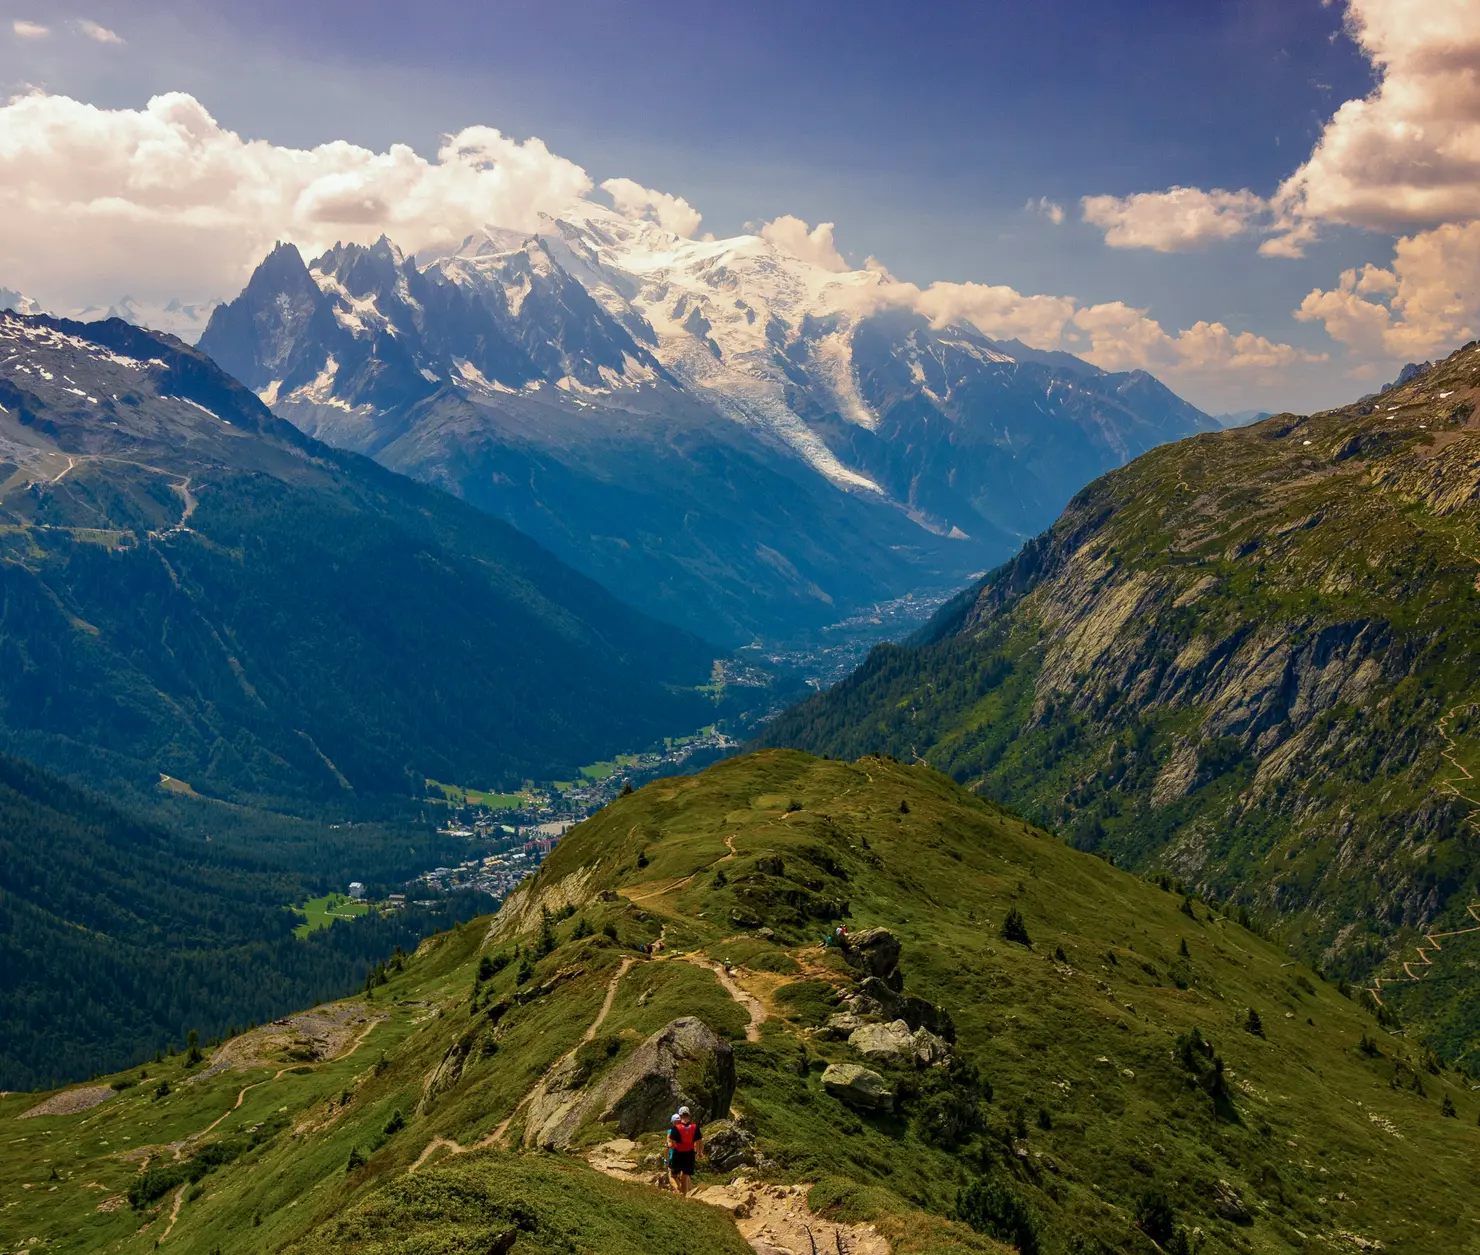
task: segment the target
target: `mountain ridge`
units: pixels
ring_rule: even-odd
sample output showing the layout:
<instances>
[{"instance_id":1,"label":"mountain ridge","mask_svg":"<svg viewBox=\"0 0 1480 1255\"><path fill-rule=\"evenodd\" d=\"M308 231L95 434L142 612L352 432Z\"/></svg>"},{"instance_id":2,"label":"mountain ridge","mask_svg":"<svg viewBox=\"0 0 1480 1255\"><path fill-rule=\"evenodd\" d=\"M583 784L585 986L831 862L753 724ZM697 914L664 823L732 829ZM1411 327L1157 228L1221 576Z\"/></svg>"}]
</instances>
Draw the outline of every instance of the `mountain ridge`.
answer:
<instances>
[{"instance_id":1,"label":"mountain ridge","mask_svg":"<svg viewBox=\"0 0 1480 1255\"><path fill-rule=\"evenodd\" d=\"M12 609L1 634L0 705L8 748L65 774L124 776L146 791L160 772L227 797L342 799L388 792L419 797L424 777L486 783L544 778L712 720L714 703L697 690L710 679L713 647L636 613L505 524L356 455L329 449L280 418L196 349L118 321L94 325L7 316L0 333L14 351L0 372L0 541L8 560L0 571ZM460 668L451 684L441 667Z\"/></svg>"},{"instance_id":2,"label":"mountain ridge","mask_svg":"<svg viewBox=\"0 0 1480 1255\"><path fill-rule=\"evenodd\" d=\"M1020 359L963 323L940 327L881 302L878 274L830 271L789 256L758 237L694 242L589 204L531 234L489 229L455 248L407 258L390 242L338 246L308 264L288 245L275 250L236 300L217 308L199 344L285 416L315 435L442 486L528 531L573 566L637 599L641 607L729 645L814 631L874 602L924 588L944 588L1004 559L1087 479L1159 441L1211 426L1213 421L1141 372L1113 376L1076 359L1014 347ZM753 603L726 586L718 571L736 572Z\"/></svg>"},{"instance_id":3,"label":"mountain ridge","mask_svg":"<svg viewBox=\"0 0 1480 1255\"><path fill-rule=\"evenodd\" d=\"M1158 449L1082 490L1056 525L948 607L906 648L881 648L849 681L779 718L762 740L832 753L914 753L1135 869L1162 869L1239 901L1285 928L1300 952L1353 980L1386 972L1411 939L1460 918L1475 895L1474 805L1447 782L1472 766L1476 677L1466 643L1477 619L1475 558L1467 540L1477 498L1473 468L1480 353L1473 344L1378 399L1311 416L1285 415ZM1392 992L1451 1051L1467 1050L1473 1021L1462 998L1440 1007L1421 986Z\"/></svg>"},{"instance_id":4,"label":"mountain ridge","mask_svg":"<svg viewBox=\"0 0 1480 1255\"><path fill-rule=\"evenodd\" d=\"M27 1234L80 1233L79 1250L146 1250L165 1234L189 1248L379 1255L416 1250L642 1250L774 1252L779 1239L889 1255L1025 1252L1272 1252L1320 1245L1406 1254L1465 1248L1476 1209L1465 1166L1478 1141L1468 1080L1382 1028L1364 1009L1213 903L1117 871L924 768L875 757L849 763L772 750L643 787L574 829L500 914L438 935L371 974L365 994L233 1038L198 1065L167 1057L82 1112L85 1091L0 1097L0 1132L46 1139L35 1162L0 1162ZM711 1162L699 1165L700 1203L652 1189L667 1117L680 1100L704 1114ZM842 921L851 938L818 945Z\"/></svg>"}]
</instances>

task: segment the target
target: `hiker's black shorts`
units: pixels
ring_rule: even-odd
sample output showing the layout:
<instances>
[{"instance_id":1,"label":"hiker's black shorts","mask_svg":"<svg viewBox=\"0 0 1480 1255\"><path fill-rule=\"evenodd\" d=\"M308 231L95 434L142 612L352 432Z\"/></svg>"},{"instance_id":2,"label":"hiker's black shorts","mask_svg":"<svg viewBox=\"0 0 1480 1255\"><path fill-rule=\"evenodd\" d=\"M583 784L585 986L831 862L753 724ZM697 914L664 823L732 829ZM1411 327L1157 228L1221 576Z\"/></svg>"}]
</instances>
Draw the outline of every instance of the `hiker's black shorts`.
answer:
<instances>
[{"instance_id":1,"label":"hiker's black shorts","mask_svg":"<svg viewBox=\"0 0 1480 1255\"><path fill-rule=\"evenodd\" d=\"M694 1175L696 1154L695 1150L681 1151L675 1149L671 1151L670 1164L670 1174L674 1176L685 1174L690 1176Z\"/></svg>"}]
</instances>

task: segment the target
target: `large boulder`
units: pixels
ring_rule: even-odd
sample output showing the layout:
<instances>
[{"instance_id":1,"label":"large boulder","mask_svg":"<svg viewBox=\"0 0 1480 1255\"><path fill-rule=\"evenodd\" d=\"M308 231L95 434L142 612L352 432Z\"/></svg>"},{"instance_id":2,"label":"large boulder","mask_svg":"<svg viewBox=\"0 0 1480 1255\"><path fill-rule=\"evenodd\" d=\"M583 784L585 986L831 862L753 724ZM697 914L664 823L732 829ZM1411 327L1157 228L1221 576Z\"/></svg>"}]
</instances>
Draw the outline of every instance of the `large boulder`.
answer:
<instances>
[{"instance_id":1,"label":"large boulder","mask_svg":"<svg viewBox=\"0 0 1480 1255\"><path fill-rule=\"evenodd\" d=\"M614 1124L627 1138L667 1129L670 1115L681 1105L688 1105L702 1124L727 1116L737 1082L732 1046L695 1016L675 1019L641 1044L629 1058L615 1068L593 1091L589 1109L598 1111L601 1122Z\"/></svg>"},{"instance_id":2,"label":"large boulder","mask_svg":"<svg viewBox=\"0 0 1480 1255\"><path fill-rule=\"evenodd\" d=\"M847 1040L855 1030L870 1022L861 1016L850 1011L832 1014L821 1028L822 1036L835 1040Z\"/></svg>"},{"instance_id":3,"label":"large boulder","mask_svg":"<svg viewBox=\"0 0 1480 1255\"><path fill-rule=\"evenodd\" d=\"M886 1082L880 1074L862 1066L851 1064L832 1064L823 1072L822 1083L827 1093L848 1105L870 1110L891 1111L893 1106L893 1094L887 1088Z\"/></svg>"},{"instance_id":4,"label":"large boulder","mask_svg":"<svg viewBox=\"0 0 1480 1255\"><path fill-rule=\"evenodd\" d=\"M848 1038L848 1045L871 1061L894 1064L913 1063L915 1052L915 1044L908 1025L901 1019L888 1024L866 1024L854 1030Z\"/></svg>"},{"instance_id":5,"label":"large boulder","mask_svg":"<svg viewBox=\"0 0 1480 1255\"><path fill-rule=\"evenodd\" d=\"M902 987L902 977L898 970L900 954L900 942L889 930L875 927L848 936L843 949L844 958L849 965L881 980L891 989L897 991Z\"/></svg>"}]
</instances>

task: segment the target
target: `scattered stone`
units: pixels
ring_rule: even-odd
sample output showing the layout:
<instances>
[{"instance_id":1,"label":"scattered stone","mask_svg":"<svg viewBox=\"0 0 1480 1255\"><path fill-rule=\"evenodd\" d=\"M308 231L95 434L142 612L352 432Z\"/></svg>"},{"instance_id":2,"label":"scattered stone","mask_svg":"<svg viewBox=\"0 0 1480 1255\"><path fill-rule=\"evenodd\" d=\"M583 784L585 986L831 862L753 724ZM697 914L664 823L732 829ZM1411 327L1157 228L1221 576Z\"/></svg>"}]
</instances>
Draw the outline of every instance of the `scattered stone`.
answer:
<instances>
[{"instance_id":1,"label":"scattered stone","mask_svg":"<svg viewBox=\"0 0 1480 1255\"><path fill-rule=\"evenodd\" d=\"M939 1066L948 1063L951 1057L950 1043L921 1026L914 1033L912 1039L913 1052L916 1064L921 1067Z\"/></svg>"},{"instance_id":2,"label":"scattered stone","mask_svg":"<svg viewBox=\"0 0 1480 1255\"><path fill-rule=\"evenodd\" d=\"M704 1139L706 1155L711 1165L721 1172L729 1172L741 1167L754 1166L756 1159L753 1136L743 1120L718 1120L704 1128Z\"/></svg>"},{"instance_id":3,"label":"scattered stone","mask_svg":"<svg viewBox=\"0 0 1480 1255\"><path fill-rule=\"evenodd\" d=\"M855 1064L830 1064L823 1074L822 1082L826 1092L848 1105L868 1109L890 1111L893 1106L893 1094L887 1088L884 1078L876 1072Z\"/></svg>"},{"instance_id":4,"label":"scattered stone","mask_svg":"<svg viewBox=\"0 0 1480 1255\"><path fill-rule=\"evenodd\" d=\"M1253 1224L1253 1217L1236 1188L1226 1180L1219 1179L1213 1187L1213 1204L1215 1213L1225 1220L1241 1225Z\"/></svg>"},{"instance_id":5,"label":"scattered stone","mask_svg":"<svg viewBox=\"0 0 1480 1255\"><path fill-rule=\"evenodd\" d=\"M776 935L773 929L767 927L763 927L757 930L757 936L768 941L774 940Z\"/></svg>"},{"instance_id":6,"label":"scattered stone","mask_svg":"<svg viewBox=\"0 0 1480 1255\"><path fill-rule=\"evenodd\" d=\"M78 1114L94 1107L114 1096L115 1092L109 1084L66 1090L54 1095L20 1114L17 1119Z\"/></svg>"}]
</instances>

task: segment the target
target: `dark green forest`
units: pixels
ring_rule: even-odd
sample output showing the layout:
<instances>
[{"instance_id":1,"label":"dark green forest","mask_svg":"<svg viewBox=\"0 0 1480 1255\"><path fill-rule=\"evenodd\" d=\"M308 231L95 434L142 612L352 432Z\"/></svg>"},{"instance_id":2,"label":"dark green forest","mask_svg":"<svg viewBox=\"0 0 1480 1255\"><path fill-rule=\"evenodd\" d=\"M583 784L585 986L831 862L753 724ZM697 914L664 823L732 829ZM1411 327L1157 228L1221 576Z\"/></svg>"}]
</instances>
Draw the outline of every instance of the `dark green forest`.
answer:
<instances>
[{"instance_id":1,"label":"dark green forest","mask_svg":"<svg viewBox=\"0 0 1480 1255\"><path fill-rule=\"evenodd\" d=\"M399 946L411 950L423 936L490 908L490 900L469 895L385 916L376 913L295 939L292 930L299 920L284 906L322 888L323 881L265 860L292 850L291 843L247 851L239 841L209 841L136 816L20 761L0 756L0 1089L35 1089L126 1067L183 1040L191 1029L208 1038L348 993L361 983L367 970Z\"/></svg>"}]
</instances>

